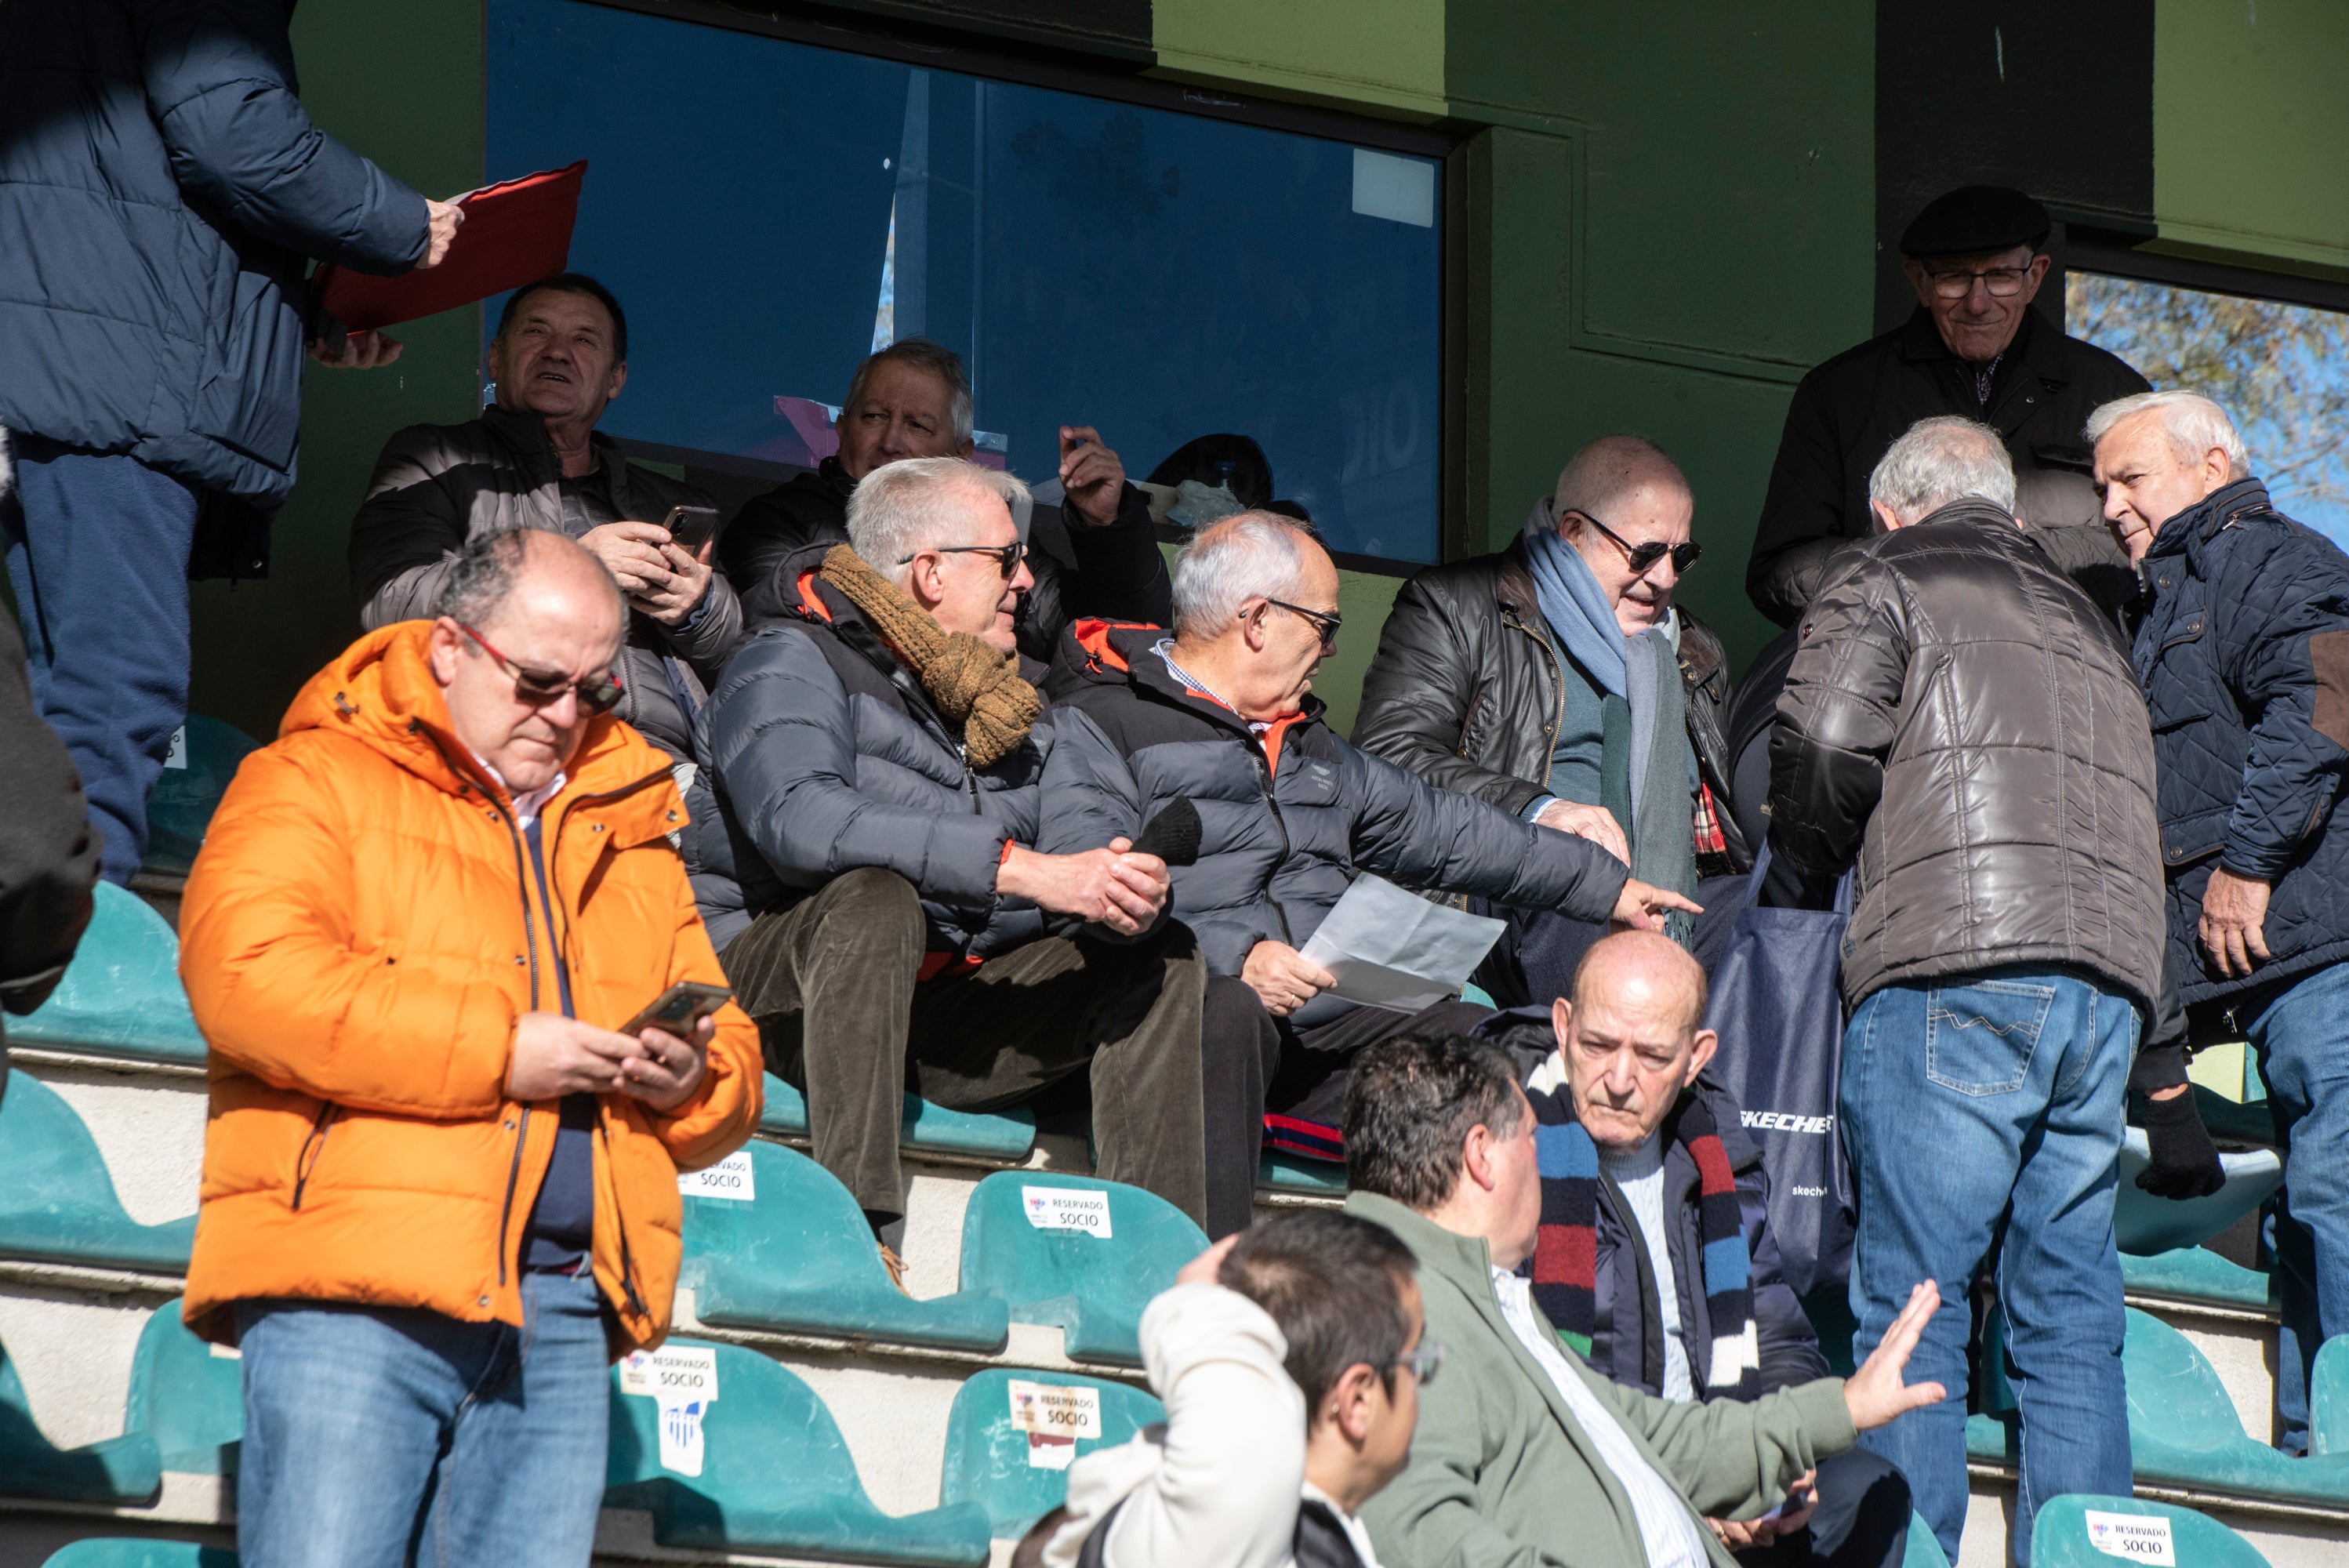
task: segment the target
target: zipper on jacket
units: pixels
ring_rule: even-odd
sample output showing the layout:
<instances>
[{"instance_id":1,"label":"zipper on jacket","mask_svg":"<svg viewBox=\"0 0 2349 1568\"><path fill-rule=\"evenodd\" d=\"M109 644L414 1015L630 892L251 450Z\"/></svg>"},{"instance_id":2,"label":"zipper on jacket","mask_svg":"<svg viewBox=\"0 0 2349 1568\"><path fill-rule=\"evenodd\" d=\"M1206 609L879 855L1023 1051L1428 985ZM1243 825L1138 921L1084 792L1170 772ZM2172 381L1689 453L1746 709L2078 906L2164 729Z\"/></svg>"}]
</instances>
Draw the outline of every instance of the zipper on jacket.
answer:
<instances>
[{"instance_id":1,"label":"zipper on jacket","mask_svg":"<svg viewBox=\"0 0 2349 1568\"><path fill-rule=\"evenodd\" d=\"M973 806L975 814L981 814L980 796L974 771L970 765L967 745L957 742L956 750L963 769L964 782Z\"/></svg>"},{"instance_id":2,"label":"zipper on jacket","mask_svg":"<svg viewBox=\"0 0 2349 1568\"><path fill-rule=\"evenodd\" d=\"M1544 787L1547 793L1547 778L1550 759L1555 757L1557 737L1563 727L1565 678L1561 661L1556 650L1547 640L1537 634L1513 613L1505 616L1505 624L1537 643L1550 664L1556 683L1557 700L1553 717L1549 725L1540 759L1544 771Z\"/></svg>"},{"instance_id":3,"label":"zipper on jacket","mask_svg":"<svg viewBox=\"0 0 2349 1568\"><path fill-rule=\"evenodd\" d=\"M295 1212L301 1209L306 1184L323 1153L323 1146L339 1106L329 1101L323 1104L316 1119L312 1129L297 1156L295 1176L291 1206Z\"/></svg>"},{"instance_id":4,"label":"zipper on jacket","mask_svg":"<svg viewBox=\"0 0 2349 1568\"><path fill-rule=\"evenodd\" d=\"M525 1102L522 1107L502 1209L498 1238L499 1284L502 1287L508 1283L508 1254L507 1243L513 1201L518 1183L519 1171L533 1107Z\"/></svg>"},{"instance_id":5,"label":"zipper on jacket","mask_svg":"<svg viewBox=\"0 0 2349 1568\"><path fill-rule=\"evenodd\" d=\"M615 1227L620 1247L623 1290L628 1308L647 1319L651 1315L636 1288L625 1218L621 1209L616 1165L606 1117L599 1117L598 1134L604 1143L607 1176L612 1191L612 1206Z\"/></svg>"},{"instance_id":6,"label":"zipper on jacket","mask_svg":"<svg viewBox=\"0 0 2349 1568\"><path fill-rule=\"evenodd\" d=\"M1272 878L1290 856L1291 841L1281 812L1274 794L1272 772L1268 758L1260 738L1250 735L1249 739L1255 752L1254 759L1259 788L1279 835L1280 855L1267 877L1264 892L1279 923L1284 944L1295 945L1284 908L1272 889Z\"/></svg>"}]
</instances>

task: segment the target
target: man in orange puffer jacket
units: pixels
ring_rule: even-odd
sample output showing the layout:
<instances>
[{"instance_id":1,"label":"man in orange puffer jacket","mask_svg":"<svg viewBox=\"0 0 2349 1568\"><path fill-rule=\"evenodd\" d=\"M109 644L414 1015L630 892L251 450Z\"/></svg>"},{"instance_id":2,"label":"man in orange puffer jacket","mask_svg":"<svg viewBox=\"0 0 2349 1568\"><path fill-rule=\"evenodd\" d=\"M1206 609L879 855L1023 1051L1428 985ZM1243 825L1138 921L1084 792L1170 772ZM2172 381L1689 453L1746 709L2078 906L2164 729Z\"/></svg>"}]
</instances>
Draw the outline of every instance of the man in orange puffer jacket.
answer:
<instances>
[{"instance_id":1,"label":"man in orange puffer jacket","mask_svg":"<svg viewBox=\"0 0 2349 1568\"><path fill-rule=\"evenodd\" d=\"M367 634L306 685L272 745L245 760L214 819L183 903L181 974L212 1057L204 1188L183 1312L195 1333L242 1348L245 1422L239 1489L240 1553L248 1568L400 1563L414 1542L423 1562L585 1565L605 1470L607 1359L665 1336L680 1253L678 1171L716 1161L748 1138L761 1109L756 1027L731 1004L686 1034L614 1032L676 981L724 984L671 839L686 820L667 758L609 715L626 608L602 565L561 535L518 531L470 545L441 597L440 616Z\"/></svg>"}]
</instances>

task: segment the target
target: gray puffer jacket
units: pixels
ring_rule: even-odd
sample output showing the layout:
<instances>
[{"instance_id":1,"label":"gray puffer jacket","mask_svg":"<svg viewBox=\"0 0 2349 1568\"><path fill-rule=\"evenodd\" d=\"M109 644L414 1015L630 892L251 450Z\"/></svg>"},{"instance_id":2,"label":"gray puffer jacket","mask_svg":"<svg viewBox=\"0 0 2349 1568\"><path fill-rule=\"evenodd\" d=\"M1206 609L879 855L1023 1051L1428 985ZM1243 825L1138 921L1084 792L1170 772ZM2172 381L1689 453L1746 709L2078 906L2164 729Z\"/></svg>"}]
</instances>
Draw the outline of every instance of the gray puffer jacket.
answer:
<instances>
[{"instance_id":1,"label":"gray puffer jacket","mask_svg":"<svg viewBox=\"0 0 2349 1568\"><path fill-rule=\"evenodd\" d=\"M1628 875L1625 866L1583 839L1534 828L1476 799L1433 788L1401 768L1357 750L1326 727L1318 700L1258 737L1230 709L1176 683L1153 648L1168 634L1156 628L1076 622L1053 669L1053 739L1043 783L1043 852L1072 852L1132 836L1175 798L1191 799L1203 830L1195 864L1173 871L1171 913L1193 930L1215 974L1237 975L1251 947L1267 939L1300 948L1361 870L1416 889L1472 893L1526 908L1553 908L1579 920L1607 919Z\"/></svg>"},{"instance_id":2,"label":"gray puffer jacket","mask_svg":"<svg viewBox=\"0 0 2349 1568\"><path fill-rule=\"evenodd\" d=\"M1843 991L1851 1006L1881 986L2021 964L2072 968L2106 979L2150 1012L2159 993L2165 917L2153 749L2144 702L2118 629L2004 511L1983 500L1957 501L1914 526L1851 543L1836 556L1803 618L1772 741L1772 851L1814 879L1830 880L1857 856L1857 894L1843 948Z\"/></svg>"},{"instance_id":3,"label":"gray puffer jacket","mask_svg":"<svg viewBox=\"0 0 2349 1568\"><path fill-rule=\"evenodd\" d=\"M1020 748L988 769L969 768L958 736L853 604L814 574L832 544L823 542L802 552L791 620L762 628L736 655L706 708L704 737L728 832L722 861L696 878L697 897L714 944L721 950L761 912L786 907L843 872L868 865L895 871L918 890L929 920L931 951L977 958L1008 950L1045 934L1045 916L1032 903L997 896L994 879L1007 842L1033 843L1038 834L1038 788L1052 736L1041 719ZM1042 668L1023 661L1023 675L1040 678Z\"/></svg>"}]
</instances>

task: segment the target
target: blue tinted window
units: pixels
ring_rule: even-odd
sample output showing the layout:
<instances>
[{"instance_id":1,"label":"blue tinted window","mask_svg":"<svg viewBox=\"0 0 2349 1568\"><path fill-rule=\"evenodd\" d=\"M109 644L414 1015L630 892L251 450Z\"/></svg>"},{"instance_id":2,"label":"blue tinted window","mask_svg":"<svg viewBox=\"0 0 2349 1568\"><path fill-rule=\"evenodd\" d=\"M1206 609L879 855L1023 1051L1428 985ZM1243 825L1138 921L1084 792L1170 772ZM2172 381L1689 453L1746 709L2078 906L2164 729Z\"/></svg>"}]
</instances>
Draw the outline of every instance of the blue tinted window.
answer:
<instances>
[{"instance_id":1,"label":"blue tinted window","mask_svg":"<svg viewBox=\"0 0 2349 1568\"><path fill-rule=\"evenodd\" d=\"M1437 559L1442 485L1439 357L1442 167L1433 160L899 63L564 0L492 0L487 150L492 179L590 160L570 263L611 285L630 315L630 381L604 421L610 433L680 448L783 462L804 460L812 407L839 403L857 359L894 336L929 335L963 354L973 376L978 425L1011 470L1037 482L1056 473L1058 426L1095 424L1137 480L1193 437L1229 431L1255 437L1269 458L1278 493L1307 507L1334 549L1413 562Z\"/></svg>"}]
</instances>

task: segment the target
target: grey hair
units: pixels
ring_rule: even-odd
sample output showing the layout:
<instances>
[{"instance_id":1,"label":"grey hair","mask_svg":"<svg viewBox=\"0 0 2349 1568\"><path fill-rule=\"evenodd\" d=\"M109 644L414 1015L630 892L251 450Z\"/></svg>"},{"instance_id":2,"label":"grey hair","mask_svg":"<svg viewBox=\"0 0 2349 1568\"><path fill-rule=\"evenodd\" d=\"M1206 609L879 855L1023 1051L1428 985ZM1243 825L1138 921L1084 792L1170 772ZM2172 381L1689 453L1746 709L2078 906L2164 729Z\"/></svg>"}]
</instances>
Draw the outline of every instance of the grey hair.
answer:
<instances>
[{"instance_id":1,"label":"grey hair","mask_svg":"<svg viewBox=\"0 0 2349 1568\"><path fill-rule=\"evenodd\" d=\"M952 350L926 337L907 337L873 353L860 363L848 387L843 418L861 403L877 369L885 363L902 364L935 375L947 385L951 394L951 419L957 442L971 440L974 432L975 410L973 391L960 356Z\"/></svg>"},{"instance_id":2,"label":"grey hair","mask_svg":"<svg viewBox=\"0 0 2349 1568\"><path fill-rule=\"evenodd\" d=\"M1869 475L1868 500L1885 506L1905 523L1915 521L1959 500L1972 498L1987 500L2011 514L2014 509L2016 488L2012 461L1999 433L1988 425L1951 415L1920 419L1889 448Z\"/></svg>"},{"instance_id":3,"label":"grey hair","mask_svg":"<svg viewBox=\"0 0 2349 1568\"><path fill-rule=\"evenodd\" d=\"M882 574L896 576L908 555L936 545L970 545L965 503L980 494L999 500L1017 523L1031 504L1030 488L1015 477L957 458L903 459L874 469L858 482L849 500L846 521L852 545L857 554Z\"/></svg>"},{"instance_id":4,"label":"grey hair","mask_svg":"<svg viewBox=\"0 0 2349 1568\"><path fill-rule=\"evenodd\" d=\"M2197 462L2207 450L2216 448L2228 453L2233 476L2243 477L2250 473L2248 449L2230 416L2217 401L2200 394L2178 388L2127 396L2101 405L2089 415L2085 432L2090 443L2098 443L2117 425L2141 413L2158 413L2173 450L2181 460Z\"/></svg>"},{"instance_id":5,"label":"grey hair","mask_svg":"<svg viewBox=\"0 0 2349 1568\"><path fill-rule=\"evenodd\" d=\"M532 556L534 537L568 545L595 565L599 579L610 589L622 628L627 625L628 609L624 594L599 558L562 533L532 528L515 528L474 537L459 551L434 602L433 614L478 628L493 622L516 586Z\"/></svg>"},{"instance_id":6,"label":"grey hair","mask_svg":"<svg viewBox=\"0 0 2349 1568\"><path fill-rule=\"evenodd\" d=\"M1237 618L1242 603L1253 596L1278 598L1297 593L1307 561L1302 543L1310 537L1297 521L1261 510L1240 512L1200 530L1181 548L1173 567L1174 628L1179 635L1211 636L1220 634Z\"/></svg>"}]
</instances>

